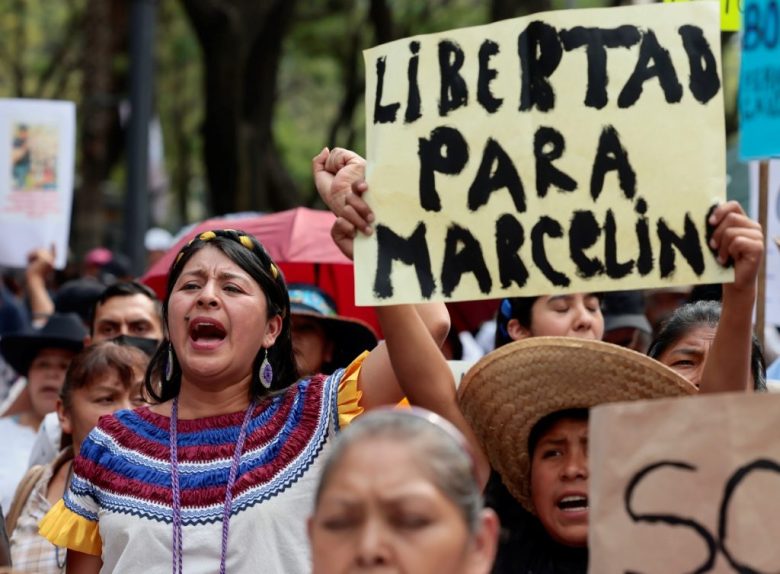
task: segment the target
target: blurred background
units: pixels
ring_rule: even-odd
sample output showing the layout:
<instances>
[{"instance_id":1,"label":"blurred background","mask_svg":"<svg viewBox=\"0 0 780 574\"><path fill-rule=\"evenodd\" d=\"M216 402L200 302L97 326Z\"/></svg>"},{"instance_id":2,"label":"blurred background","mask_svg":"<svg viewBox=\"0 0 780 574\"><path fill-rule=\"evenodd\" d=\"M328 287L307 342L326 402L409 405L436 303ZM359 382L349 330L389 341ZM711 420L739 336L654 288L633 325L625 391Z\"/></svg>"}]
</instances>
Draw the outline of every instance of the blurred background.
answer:
<instances>
[{"instance_id":1,"label":"blurred background","mask_svg":"<svg viewBox=\"0 0 780 574\"><path fill-rule=\"evenodd\" d=\"M341 145L364 152L363 73L362 49L406 36L480 24L544 10L602 7L626 3L591 0L0 0L0 96L70 100L77 103L77 160L71 240L71 259L78 260L95 245L121 251L126 242L128 203L128 138L132 85L148 92L151 104L144 128L148 133L146 188L148 192L148 227L160 227L174 233L188 223L223 214L252 211L277 211L296 206L319 207L310 174L310 160L325 145ZM736 97L739 55L736 34L723 33L724 85L729 142L734 142L737 128ZM730 197L747 202L747 172L729 153ZM149 60L131 75L131 61Z\"/></svg>"}]
</instances>

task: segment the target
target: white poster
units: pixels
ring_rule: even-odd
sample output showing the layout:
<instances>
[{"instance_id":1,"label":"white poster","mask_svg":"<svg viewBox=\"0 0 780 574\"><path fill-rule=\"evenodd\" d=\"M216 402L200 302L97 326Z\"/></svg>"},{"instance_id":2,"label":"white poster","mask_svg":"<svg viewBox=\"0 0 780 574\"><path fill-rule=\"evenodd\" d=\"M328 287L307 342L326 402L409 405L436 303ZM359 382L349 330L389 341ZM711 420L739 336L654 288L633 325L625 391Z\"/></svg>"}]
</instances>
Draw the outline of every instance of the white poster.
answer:
<instances>
[{"instance_id":1,"label":"white poster","mask_svg":"<svg viewBox=\"0 0 780 574\"><path fill-rule=\"evenodd\" d=\"M768 325L780 325L780 160L771 160L769 164L769 182L767 210L767 227L764 232L767 239L766 262L766 299L765 320ZM750 196L751 216L758 221L758 201L759 167L758 162L751 162L750 167Z\"/></svg>"},{"instance_id":2,"label":"white poster","mask_svg":"<svg viewBox=\"0 0 780 574\"><path fill-rule=\"evenodd\" d=\"M28 254L35 249L54 247L56 252L55 268L64 268L66 261L73 194L75 144L75 106L73 102L61 101L10 99L0 99L0 224L5 240L0 242L0 266L13 267L26 267Z\"/></svg>"}]
</instances>

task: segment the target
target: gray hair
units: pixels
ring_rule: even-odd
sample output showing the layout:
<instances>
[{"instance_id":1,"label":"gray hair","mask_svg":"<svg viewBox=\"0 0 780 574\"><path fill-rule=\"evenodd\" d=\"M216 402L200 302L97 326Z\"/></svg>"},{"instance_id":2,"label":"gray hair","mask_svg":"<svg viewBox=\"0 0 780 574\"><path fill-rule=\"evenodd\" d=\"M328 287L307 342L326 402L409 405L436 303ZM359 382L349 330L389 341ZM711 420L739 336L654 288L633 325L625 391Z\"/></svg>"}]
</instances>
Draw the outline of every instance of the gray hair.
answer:
<instances>
[{"instance_id":1,"label":"gray hair","mask_svg":"<svg viewBox=\"0 0 780 574\"><path fill-rule=\"evenodd\" d=\"M341 465L348 450L362 441L372 439L385 439L396 440L404 444L433 483L459 510L471 533L476 533L484 503L480 487L476 477L474 460L470 453L466 440L452 424L435 414L418 408L400 410L382 409L361 416L340 434L324 465L315 497L315 507L319 504L321 496L327 485L335 468Z\"/></svg>"}]
</instances>

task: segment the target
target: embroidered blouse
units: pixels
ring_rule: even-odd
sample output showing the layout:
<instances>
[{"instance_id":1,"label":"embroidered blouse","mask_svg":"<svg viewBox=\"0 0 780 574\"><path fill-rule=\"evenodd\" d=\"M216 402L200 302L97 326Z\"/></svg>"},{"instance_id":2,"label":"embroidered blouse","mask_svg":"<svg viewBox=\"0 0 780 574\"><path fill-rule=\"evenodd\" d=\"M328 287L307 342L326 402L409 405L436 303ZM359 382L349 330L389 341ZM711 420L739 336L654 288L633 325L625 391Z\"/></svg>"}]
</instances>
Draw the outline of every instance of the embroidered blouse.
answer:
<instances>
[{"instance_id":1,"label":"embroidered blouse","mask_svg":"<svg viewBox=\"0 0 780 574\"><path fill-rule=\"evenodd\" d=\"M317 376L300 381L283 394L259 402L251 418L235 484L225 570L231 574L255 572L293 574L311 571L305 521L313 509L313 500L323 456L338 428L362 412L356 378L365 353L345 370L339 370L329 377ZM172 495L169 438L170 419L144 407L104 417L81 446L80 456L76 459L70 489L41 522L40 532L53 543L103 558L102 573L122 572L167 573L172 570ZM183 543L183 570L191 574L213 573L219 566L223 508L228 475L244 412L178 422L178 445Z\"/></svg>"}]
</instances>

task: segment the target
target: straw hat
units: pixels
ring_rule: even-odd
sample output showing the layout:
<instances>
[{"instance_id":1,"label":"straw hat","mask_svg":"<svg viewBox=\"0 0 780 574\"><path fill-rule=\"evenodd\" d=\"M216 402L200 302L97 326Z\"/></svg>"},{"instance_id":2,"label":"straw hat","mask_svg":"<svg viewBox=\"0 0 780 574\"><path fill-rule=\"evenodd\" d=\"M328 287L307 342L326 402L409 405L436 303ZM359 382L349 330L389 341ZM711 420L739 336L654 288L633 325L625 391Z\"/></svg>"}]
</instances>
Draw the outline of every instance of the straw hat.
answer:
<instances>
[{"instance_id":1,"label":"straw hat","mask_svg":"<svg viewBox=\"0 0 780 574\"><path fill-rule=\"evenodd\" d=\"M530 512L535 513L530 494L530 461L528 441L532 428L545 416L563 410L592 407L603 403L690 395L696 392L695 387L671 369L643 355L625 348L599 341L559 337L533 337L506 345L486 355L467 372L457 392L461 409L481 443L494 469L498 471L511 494Z\"/></svg>"}]
</instances>

